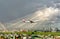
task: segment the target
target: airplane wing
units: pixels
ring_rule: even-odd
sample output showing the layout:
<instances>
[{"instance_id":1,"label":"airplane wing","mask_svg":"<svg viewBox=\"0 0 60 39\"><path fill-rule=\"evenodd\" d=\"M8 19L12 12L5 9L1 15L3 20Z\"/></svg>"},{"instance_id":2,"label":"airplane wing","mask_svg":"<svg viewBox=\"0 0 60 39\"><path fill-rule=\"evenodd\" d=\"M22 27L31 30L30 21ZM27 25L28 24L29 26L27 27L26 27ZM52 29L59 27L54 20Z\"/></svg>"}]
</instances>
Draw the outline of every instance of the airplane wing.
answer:
<instances>
[{"instance_id":1,"label":"airplane wing","mask_svg":"<svg viewBox=\"0 0 60 39\"><path fill-rule=\"evenodd\" d=\"M34 20L34 22L39 22L41 20Z\"/></svg>"}]
</instances>

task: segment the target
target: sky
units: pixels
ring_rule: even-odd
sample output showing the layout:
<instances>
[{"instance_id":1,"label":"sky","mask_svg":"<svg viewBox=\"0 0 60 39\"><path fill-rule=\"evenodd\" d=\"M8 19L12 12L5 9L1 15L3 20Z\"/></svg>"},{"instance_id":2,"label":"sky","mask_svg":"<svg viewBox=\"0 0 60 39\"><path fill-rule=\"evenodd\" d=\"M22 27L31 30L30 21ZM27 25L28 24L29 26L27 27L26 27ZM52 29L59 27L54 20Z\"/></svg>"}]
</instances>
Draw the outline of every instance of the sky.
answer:
<instances>
[{"instance_id":1,"label":"sky","mask_svg":"<svg viewBox=\"0 0 60 39\"><path fill-rule=\"evenodd\" d=\"M60 22L60 12L59 14L60 10L60 0L0 0L0 22L6 23L12 21L13 21L22 17L24 17L28 15L32 16L32 18L36 16L38 15L38 17L40 14L40 19L39 18L39 17L37 19L41 20L44 18L47 19L47 17L50 21L52 20L56 21L54 22L59 25L58 26L60 26L59 24ZM39 14L37 13L41 13ZM33 15L30 15L31 14ZM37 14L37 15L36 15L36 14ZM57 25L56 25L56 26L57 26Z\"/></svg>"},{"instance_id":2,"label":"sky","mask_svg":"<svg viewBox=\"0 0 60 39\"><path fill-rule=\"evenodd\" d=\"M60 1L58 0L0 0L0 21L3 22L7 22L17 19L21 17L23 17L29 14L33 13L38 9L45 7L45 6L50 7L55 7L60 8L58 3L60 3ZM57 5L59 6L56 6Z\"/></svg>"}]
</instances>

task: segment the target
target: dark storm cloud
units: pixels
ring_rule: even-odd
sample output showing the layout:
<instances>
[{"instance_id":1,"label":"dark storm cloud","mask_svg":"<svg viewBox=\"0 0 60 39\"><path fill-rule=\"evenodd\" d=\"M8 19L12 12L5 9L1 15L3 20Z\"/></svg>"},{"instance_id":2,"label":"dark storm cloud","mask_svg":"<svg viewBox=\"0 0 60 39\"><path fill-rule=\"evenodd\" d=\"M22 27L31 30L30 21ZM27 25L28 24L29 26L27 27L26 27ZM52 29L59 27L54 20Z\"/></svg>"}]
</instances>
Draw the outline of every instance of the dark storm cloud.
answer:
<instances>
[{"instance_id":1,"label":"dark storm cloud","mask_svg":"<svg viewBox=\"0 0 60 39\"><path fill-rule=\"evenodd\" d=\"M21 17L33 12L36 8L35 7L32 3L32 0L31 1L29 0L0 0L0 21L7 22Z\"/></svg>"},{"instance_id":2,"label":"dark storm cloud","mask_svg":"<svg viewBox=\"0 0 60 39\"><path fill-rule=\"evenodd\" d=\"M21 17L23 14L25 16L27 14L33 9L31 7L30 10L28 6L26 9L26 5L29 5L29 1L27 0L0 0L0 21L6 21L4 22L8 21Z\"/></svg>"}]
</instances>

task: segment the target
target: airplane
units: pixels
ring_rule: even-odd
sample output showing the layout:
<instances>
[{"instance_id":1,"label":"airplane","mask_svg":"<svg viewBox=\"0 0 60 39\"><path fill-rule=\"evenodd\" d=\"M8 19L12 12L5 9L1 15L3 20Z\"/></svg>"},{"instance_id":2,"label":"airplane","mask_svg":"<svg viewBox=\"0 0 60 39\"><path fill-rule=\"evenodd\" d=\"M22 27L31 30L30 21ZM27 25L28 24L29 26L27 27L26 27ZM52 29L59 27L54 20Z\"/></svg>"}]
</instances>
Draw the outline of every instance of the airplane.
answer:
<instances>
[{"instance_id":1,"label":"airplane","mask_svg":"<svg viewBox=\"0 0 60 39\"><path fill-rule=\"evenodd\" d=\"M31 20L27 20L23 19L22 21L25 23L35 23L39 21L41 20L33 20L35 21Z\"/></svg>"}]
</instances>

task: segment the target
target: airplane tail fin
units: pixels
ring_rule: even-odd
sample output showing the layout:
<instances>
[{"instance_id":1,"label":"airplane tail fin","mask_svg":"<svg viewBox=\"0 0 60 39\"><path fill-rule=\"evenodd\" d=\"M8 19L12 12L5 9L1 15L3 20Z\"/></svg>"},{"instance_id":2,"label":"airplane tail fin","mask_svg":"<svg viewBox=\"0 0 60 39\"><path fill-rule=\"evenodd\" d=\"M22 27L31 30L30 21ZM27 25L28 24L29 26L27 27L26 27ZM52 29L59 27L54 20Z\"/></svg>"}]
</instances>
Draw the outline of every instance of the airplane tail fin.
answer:
<instances>
[{"instance_id":1,"label":"airplane tail fin","mask_svg":"<svg viewBox=\"0 0 60 39\"><path fill-rule=\"evenodd\" d=\"M25 22L25 19L22 19L23 22Z\"/></svg>"}]
</instances>

